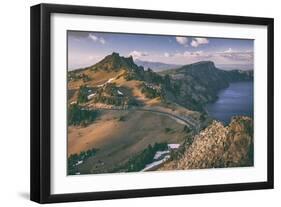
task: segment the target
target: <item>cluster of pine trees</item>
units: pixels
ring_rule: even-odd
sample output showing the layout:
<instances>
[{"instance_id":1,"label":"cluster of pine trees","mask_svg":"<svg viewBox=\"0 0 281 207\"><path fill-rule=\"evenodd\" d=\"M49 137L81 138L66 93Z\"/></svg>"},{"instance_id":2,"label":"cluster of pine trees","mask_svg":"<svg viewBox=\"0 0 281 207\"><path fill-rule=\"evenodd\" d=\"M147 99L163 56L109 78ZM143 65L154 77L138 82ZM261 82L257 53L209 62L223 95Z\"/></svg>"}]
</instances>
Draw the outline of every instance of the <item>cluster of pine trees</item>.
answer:
<instances>
[{"instance_id":1,"label":"cluster of pine trees","mask_svg":"<svg viewBox=\"0 0 281 207\"><path fill-rule=\"evenodd\" d=\"M88 149L90 150L80 152L80 154L72 154L69 156L67 161L68 175L74 175L77 171L77 165L78 161L82 161L85 162L88 158L96 155L97 149L93 148L94 149Z\"/></svg>"},{"instance_id":2,"label":"cluster of pine trees","mask_svg":"<svg viewBox=\"0 0 281 207\"><path fill-rule=\"evenodd\" d=\"M95 120L98 115L98 112L95 110L91 110L82 108L77 104L71 104L68 111L68 125L81 125L85 126L89 124Z\"/></svg>"},{"instance_id":3,"label":"cluster of pine trees","mask_svg":"<svg viewBox=\"0 0 281 207\"><path fill-rule=\"evenodd\" d=\"M78 93L78 100L77 98L78 103L84 103L88 101L89 89L87 86L83 85L81 86L80 87Z\"/></svg>"},{"instance_id":4,"label":"cluster of pine trees","mask_svg":"<svg viewBox=\"0 0 281 207\"><path fill-rule=\"evenodd\" d=\"M161 97L162 96L161 91L157 90L147 86L144 84L142 84L141 91L146 97L152 99L157 97Z\"/></svg>"}]
</instances>

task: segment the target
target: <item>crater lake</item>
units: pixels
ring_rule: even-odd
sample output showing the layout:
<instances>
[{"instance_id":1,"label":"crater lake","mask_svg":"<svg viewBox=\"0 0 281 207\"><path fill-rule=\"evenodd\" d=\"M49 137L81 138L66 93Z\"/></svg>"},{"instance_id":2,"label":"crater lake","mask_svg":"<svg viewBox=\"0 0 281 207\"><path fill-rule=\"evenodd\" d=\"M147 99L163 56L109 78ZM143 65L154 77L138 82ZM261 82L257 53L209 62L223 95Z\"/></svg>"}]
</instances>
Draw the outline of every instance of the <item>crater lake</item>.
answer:
<instances>
[{"instance_id":1,"label":"crater lake","mask_svg":"<svg viewBox=\"0 0 281 207\"><path fill-rule=\"evenodd\" d=\"M218 94L218 98L215 102L207 104L206 109L209 115L213 118L224 123L224 124L228 124L230 122L232 117L238 115L244 115L249 116L253 118L253 81L248 81L244 82L240 82L230 83L229 87L220 91Z\"/></svg>"}]
</instances>

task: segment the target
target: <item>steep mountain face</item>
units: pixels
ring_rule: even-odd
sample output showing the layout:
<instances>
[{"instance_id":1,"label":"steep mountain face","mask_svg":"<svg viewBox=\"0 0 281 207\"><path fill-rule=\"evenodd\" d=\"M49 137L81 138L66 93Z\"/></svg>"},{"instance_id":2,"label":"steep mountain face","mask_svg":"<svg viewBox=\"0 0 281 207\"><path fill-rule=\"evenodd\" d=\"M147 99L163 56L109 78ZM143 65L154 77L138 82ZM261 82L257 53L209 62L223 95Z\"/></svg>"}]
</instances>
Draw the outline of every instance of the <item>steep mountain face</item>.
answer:
<instances>
[{"instance_id":1,"label":"steep mountain face","mask_svg":"<svg viewBox=\"0 0 281 207\"><path fill-rule=\"evenodd\" d=\"M203 110L203 106L207 103L216 100L218 91L224 88L228 87L230 82L243 81L249 81L253 79L253 71L243 71L237 70L227 71L221 70L215 67L214 63L210 61L203 61L197 63L183 66L177 69L164 71L159 74L164 75L171 77L171 83L174 83L177 89L177 96L173 98L179 103L183 105L187 105L191 106L195 110Z\"/></svg>"},{"instance_id":2,"label":"steep mountain face","mask_svg":"<svg viewBox=\"0 0 281 207\"><path fill-rule=\"evenodd\" d=\"M228 126L224 127L222 123L215 121L204 130L194 137L194 141L189 146L185 146L186 148L180 158L175 159L167 163L158 170L177 170L192 169L215 168L236 167L253 166L253 121L250 117L238 116L233 118L231 122Z\"/></svg>"},{"instance_id":3,"label":"steep mountain face","mask_svg":"<svg viewBox=\"0 0 281 207\"><path fill-rule=\"evenodd\" d=\"M201 61L196 63L185 65L176 69L163 71L159 74L167 74L172 75L179 78L183 77L184 75L188 75L201 78L200 77L200 75L205 75L202 73L206 73L208 74L212 72L216 76L223 76L229 81L240 81L245 80L245 81L254 79L253 78L253 70L222 70L216 67L213 61Z\"/></svg>"}]
</instances>

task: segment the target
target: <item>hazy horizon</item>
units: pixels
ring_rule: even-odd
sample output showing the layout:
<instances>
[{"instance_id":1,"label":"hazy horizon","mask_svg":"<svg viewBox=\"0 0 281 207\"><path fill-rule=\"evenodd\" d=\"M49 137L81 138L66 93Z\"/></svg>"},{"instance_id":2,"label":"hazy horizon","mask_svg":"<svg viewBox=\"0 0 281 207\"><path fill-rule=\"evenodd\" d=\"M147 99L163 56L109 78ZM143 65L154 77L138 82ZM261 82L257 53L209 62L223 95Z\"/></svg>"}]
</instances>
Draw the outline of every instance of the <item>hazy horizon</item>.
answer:
<instances>
[{"instance_id":1,"label":"hazy horizon","mask_svg":"<svg viewBox=\"0 0 281 207\"><path fill-rule=\"evenodd\" d=\"M220 69L225 70L233 70L238 69L247 71L248 70L254 70L253 65L247 64L217 64L213 61L211 62L214 62L215 66ZM163 62L155 61L148 61L140 59L138 59L136 60L152 63L160 63L170 65L177 65L179 67L190 64L192 64L203 61L210 61L208 60L203 60L197 61L182 65L180 64L167 63ZM105 56L98 61L88 65L82 67L76 68L68 68L69 71L72 71L81 69L89 67L101 61ZM140 66L140 64L136 63L137 61L133 59L135 63L136 64ZM177 67L173 68L176 69ZM116 53L118 53L117 51ZM110 55L109 53L108 55ZM129 57L128 55L127 57Z\"/></svg>"}]
</instances>

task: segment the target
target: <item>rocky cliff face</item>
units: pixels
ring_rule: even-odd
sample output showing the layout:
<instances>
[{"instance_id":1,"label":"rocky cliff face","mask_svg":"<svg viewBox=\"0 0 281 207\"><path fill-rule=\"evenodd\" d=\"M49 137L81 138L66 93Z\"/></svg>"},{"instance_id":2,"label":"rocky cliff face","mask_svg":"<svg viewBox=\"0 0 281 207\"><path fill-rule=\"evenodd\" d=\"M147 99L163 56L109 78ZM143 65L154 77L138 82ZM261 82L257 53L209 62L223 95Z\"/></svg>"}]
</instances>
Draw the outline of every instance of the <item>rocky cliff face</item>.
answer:
<instances>
[{"instance_id":1,"label":"rocky cliff face","mask_svg":"<svg viewBox=\"0 0 281 207\"><path fill-rule=\"evenodd\" d=\"M253 79L253 75L252 71L242 71L238 70L226 71L216 68L214 63L210 61L204 61L192 64L183 66L177 69L169 70L160 73L162 74L171 77L171 82L174 89L175 89L173 94L171 94L169 98L173 100L173 101L197 111L202 111L206 103L211 102L216 100L218 91L224 88L228 87L230 82L243 81L249 81Z\"/></svg>"},{"instance_id":2,"label":"rocky cliff face","mask_svg":"<svg viewBox=\"0 0 281 207\"><path fill-rule=\"evenodd\" d=\"M236 167L253 166L253 122L251 118L243 116L234 117L228 126L224 127L222 123L215 121L204 130L194 137L194 140L190 146L186 146L186 149L180 157L165 164L160 170L177 170L192 169L215 168Z\"/></svg>"}]
</instances>

